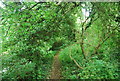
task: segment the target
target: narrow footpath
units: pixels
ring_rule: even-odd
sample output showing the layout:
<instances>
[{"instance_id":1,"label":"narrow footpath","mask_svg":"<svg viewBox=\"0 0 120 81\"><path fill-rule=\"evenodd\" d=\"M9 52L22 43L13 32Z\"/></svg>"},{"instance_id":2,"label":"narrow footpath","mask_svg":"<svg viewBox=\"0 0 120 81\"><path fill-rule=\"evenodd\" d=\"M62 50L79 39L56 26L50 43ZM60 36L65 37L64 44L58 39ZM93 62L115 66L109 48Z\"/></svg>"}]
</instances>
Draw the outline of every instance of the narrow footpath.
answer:
<instances>
[{"instance_id":1,"label":"narrow footpath","mask_svg":"<svg viewBox=\"0 0 120 81\"><path fill-rule=\"evenodd\" d=\"M50 78L51 79L60 79L61 75L60 63L59 58L59 50L54 57L52 67Z\"/></svg>"}]
</instances>

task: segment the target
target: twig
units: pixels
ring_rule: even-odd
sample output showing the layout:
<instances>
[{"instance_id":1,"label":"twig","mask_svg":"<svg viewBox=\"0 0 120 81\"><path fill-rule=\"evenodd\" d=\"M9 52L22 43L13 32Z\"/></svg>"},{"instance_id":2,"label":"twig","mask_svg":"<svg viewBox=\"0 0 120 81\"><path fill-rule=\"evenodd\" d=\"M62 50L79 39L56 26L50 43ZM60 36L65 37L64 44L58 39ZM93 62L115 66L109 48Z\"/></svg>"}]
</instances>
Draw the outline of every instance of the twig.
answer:
<instances>
[{"instance_id":1,"label":"twig","mask_svg":"<svg viewBox=\"0 0 120 81\"><path fill-rule=\"evenodd\" d=\"M37 3L27 10L30 10L39 4L39 2Z\"/></svg>"},{"instance_id":2,"label":"twig","mask_svg":"<svg viewBox=\"0 0 120 81\"><path fill-rule=\"evenodd\" d=\"M44 2L38 2L30 8L27 10L30 10L36 6L41 3L46 3Z\"/></svg>"}]
</instances>

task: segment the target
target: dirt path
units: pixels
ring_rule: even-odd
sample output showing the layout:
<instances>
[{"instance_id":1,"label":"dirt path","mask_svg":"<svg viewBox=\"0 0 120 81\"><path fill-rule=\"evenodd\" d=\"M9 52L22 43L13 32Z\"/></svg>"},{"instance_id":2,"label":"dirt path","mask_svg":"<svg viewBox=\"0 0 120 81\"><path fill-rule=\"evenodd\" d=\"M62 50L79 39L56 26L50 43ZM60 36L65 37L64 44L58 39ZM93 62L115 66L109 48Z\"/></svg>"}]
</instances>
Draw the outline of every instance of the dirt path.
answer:
<instances>
[{"instance_id":1,"label":"dirt path","mask_svg":"<svg viewBox=\"0 0 120 81\"><path fill-rule=\"evenodd\" d=\"M61 74L60 67L59 54L59 53L58 51L54 57L52 68L50 79L60 79Z\"/></svg>"}]
</instances>

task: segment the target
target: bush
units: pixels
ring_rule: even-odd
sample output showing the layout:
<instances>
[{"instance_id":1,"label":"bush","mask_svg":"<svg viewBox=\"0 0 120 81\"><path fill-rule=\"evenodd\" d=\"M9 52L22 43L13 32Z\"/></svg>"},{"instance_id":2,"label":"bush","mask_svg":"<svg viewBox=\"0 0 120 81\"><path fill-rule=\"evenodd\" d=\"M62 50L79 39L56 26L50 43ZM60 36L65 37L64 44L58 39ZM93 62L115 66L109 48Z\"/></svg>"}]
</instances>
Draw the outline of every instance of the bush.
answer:
<instances>
[{"instance_id":1,"label":"bush","mask_svg":"<svg viewBox=\"0 0 120 81\"><path fill-rule=\"evenodd\" d=\"M117 79L118 78L118 74L116 73L117 67L113 67L115 66L113 65L109 62L106 62L102 60L94 60L88 63L87 64L87 65L83 70L80 74L79 72L80 79Z\"/></svg>"}]
</instances>

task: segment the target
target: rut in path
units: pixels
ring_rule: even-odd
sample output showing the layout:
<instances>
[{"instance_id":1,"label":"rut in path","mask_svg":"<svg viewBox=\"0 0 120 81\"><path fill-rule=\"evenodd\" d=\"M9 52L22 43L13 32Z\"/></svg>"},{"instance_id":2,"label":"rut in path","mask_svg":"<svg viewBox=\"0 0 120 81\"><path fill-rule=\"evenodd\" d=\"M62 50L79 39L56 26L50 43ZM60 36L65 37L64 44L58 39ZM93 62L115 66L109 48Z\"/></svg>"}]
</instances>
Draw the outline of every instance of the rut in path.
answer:
<instances>
[{"instance_id":1,"label":"rut in path","mask_svg":"<svg viewBox=\"0 0 120 81\"><path fill-rule=\"evenodd\" d=\"M54 57L52 68L50 79L60 79L61 74L60 67L59 54L59 53L58 51Z\"/></svg>"}]
</instances>

